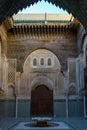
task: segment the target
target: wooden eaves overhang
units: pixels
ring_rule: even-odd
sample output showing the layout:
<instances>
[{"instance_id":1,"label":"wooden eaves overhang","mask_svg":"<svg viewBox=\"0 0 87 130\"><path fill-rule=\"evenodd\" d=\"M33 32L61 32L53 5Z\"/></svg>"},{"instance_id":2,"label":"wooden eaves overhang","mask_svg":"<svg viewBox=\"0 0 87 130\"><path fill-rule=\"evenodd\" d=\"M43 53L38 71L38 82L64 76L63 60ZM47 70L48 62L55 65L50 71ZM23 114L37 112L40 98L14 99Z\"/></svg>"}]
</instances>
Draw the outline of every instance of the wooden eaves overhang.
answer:
<instances>
[{"instance_id":1,"label":"wooden eaves overhang","mask_svg":"<svg viewBox=\"0 0 87 130\"><path fill-rule=\"evenodd\" d=\"M20 38L25 36L31 38L36 37L41 38L41 37L46 39L47 37L47 39L51 37L54 37L60 34L63 34L68 33L72 31L76 31L77 30L79 26L79 22L78 21L74 19L70 24L69 21L65 20L66 21L62 20L64 21L60 20L62 21L54 20L55 21L51 20L46 21L44 20L33 20L35 21L31 20L18 20L16 21L15 19L13 28L11 28L8 32L9 35L12 35L17 38Z\"/></svg>"}]
</instances>

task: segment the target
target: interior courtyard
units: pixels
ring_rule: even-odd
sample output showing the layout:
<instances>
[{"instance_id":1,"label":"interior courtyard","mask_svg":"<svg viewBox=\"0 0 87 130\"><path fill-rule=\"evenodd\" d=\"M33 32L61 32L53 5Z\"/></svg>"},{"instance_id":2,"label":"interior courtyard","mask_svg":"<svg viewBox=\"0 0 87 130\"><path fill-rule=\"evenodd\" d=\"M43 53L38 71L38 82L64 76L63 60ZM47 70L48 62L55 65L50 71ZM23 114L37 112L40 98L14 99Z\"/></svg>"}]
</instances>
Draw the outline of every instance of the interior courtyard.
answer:
<instances>
[{"instance_id":1,"label":"interior courtyard","mask_svg":"<svg viewBox=\"0 0 87 130\"><path fill-rule=\"evenodd\" d=\"M53 126L53 128L43 128L43 129L66 130L86 130L87 128L86 117L87 119L87 37L86 33L87 29L87 19L86 21L87 13L87 4L85 0L77 2L78 1L60 0L57 1L53 0L47 0L55 5L67 10L69 12L66 14L50 14L46 13L30 14L17 14L19 10L31 5L39 0L33 0L32 2L29 0L19 2L14 0L1 0L0 5L0 126L1 130L21 130L42 129L40 126L40 128L22 127L20 123L17 127L13 127L20 122L31 122L32 119L40 120L40 123L43 123L44 118L46 120L53 119L54 123L58 121L58 122L62 121L65 123L65 127L57 128L60 127Z\"/></svg>"}]
</instances>

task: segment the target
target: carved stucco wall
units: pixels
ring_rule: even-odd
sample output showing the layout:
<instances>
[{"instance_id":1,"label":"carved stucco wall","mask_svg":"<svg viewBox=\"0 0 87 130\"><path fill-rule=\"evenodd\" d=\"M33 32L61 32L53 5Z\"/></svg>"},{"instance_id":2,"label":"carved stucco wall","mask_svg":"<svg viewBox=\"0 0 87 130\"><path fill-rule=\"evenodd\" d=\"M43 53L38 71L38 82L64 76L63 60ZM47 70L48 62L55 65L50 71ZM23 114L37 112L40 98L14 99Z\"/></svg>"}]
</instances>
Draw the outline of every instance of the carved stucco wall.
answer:
<instances>
[{"instance_id":1,"label":"carved stucco wall","mask_svg":"<svg viewBox=\"0 0 87 130\"><path fill-rule=\"evenodd\" d=\"M66 58L66 60L69 56L71 57L76 56L76 38L75 34L71 33L70 35L62 36L63 37L59 36L59 37L57 40L53 41L54 40L47 42L49 41L43 41L37 40L35 44L33 39L29 41L29 39L23 40L25 39L19 39L21 40L15 39L14 39L11 41L9 37L8 44L8 58L10 57L14 59L18 57L16 57L17 55L21 58L25 53L26 51L27 53L23 60L25 60L26 57L29 56L26 60L25 62L20 59L22 65L20 64L22 66L24 62L24 64L23 73L20 73L17 78L16 82L16 90L19 95L29 96L31 92L31 90L35 85L33 84L35 84L39 85L40 83L41 82L37 83L37 79L39 81L40 78L43 84L44 80L45 81L47 82L44 84L51 88L52 89L53 87L54 91L54 96L59 96L57 95L63 94L64 82L64 75L59 71L61 70L60 63L61 63L60 61ZM57 56L56 58L55 54L53 57L55 57L56 61L54 61L55 64L54 69L50 68L45 69L42 67L43 68L38 68L38 66L36 71L35 69L37 68L33 68L31 67L32 63L31 60L34 55L35 58L37 54L38 55L37 57L41 56L44 57L44 55L41 51L45 49L41 49L40 53L41 54L32 52L34 50L41 47L44 47L45 45L45 48L49 48L49 49L54 51ZM77 88L83 84L79 82L82 77L82 75L83 73L81 68L82 68L83 62L82 60L76 60L76 58L74 58L76 65L70 67L71 72L74 69L75 72L73 77L72 72L67 79L67 82L70 78L71 76L72 81L69 82L68 86L70 86L74 83L75 87L77 87ZM7 56L2 56L2 87L5 91L5 94L8 93L8 69L9 65L8 60L6 57ZM46 57L50 57L52 55L49 53L47 53L51 51L48 51L45 53ZM24 52L21 48L22 45L25 49L24 50ZM14 48L13 49L9 51L10 47ZM16 68L18 67L15 67L15 69L14 73L16 72ZM80 55L79 59L82 59ZM57 57L60 57L58 61L58 59ZM79 66L80 62L82 64ZM66 42L63 40L66 39ZM47 79L45 80L44 76ZM60 49L60 45L61 43L61 47ZM72 49L71 47L72 45L73 47ZM17 59L18 61L19 63L19 59ZM77 71L77 75L75 75L76 73ZM40 77L38 79L36 77ZM60 54L60 56L59 56L59 52ZM16 46L17 48L14 47ZM75 51L75 56L74 54ZM38 57L37 59L39 60ZM80 66L80 69L78 69L79 68ZM80 73L80 78L79 76ZM25 44L26 42L26 46ZM37 46L38 44L38 48ZM30 47L30 51L29 49ZM14 49L14 53L13 51ZM63 51L61 52L59 51ZM36 78L36 80L34 79ZM71 43L71 46L70 45ZM76 67L77 65L77 68ZM82 74L81 73L82 71ZM15 75L16 77L16 74ZM73 80L74 78L74 81Z\"/></svg>"},{"instance_id":2,"label":"carved stucco wall","mask_svg":"<svg viewBox=\"0 0 87 130\"><path fill-rule=\"evenodd\" d=\"M44 49L39 49L35 51L30 54L26 60L24 64L23 73L21 76L20 83L20 95L25 95L26 92L26 95L30 95L31 94L31 90L38 86L38 85L43 84L47 86L48 88L53 90L54 94L54 96L58 96L58 95L60 91L61 90L62 90L62 94L63 93L64 83L64 78L62 73L61 72L61 66L59 61L55 54L54 55L51 51ZM47 58L50 58L48 57L52 58L52 64L51 66L47 66L46 61ZM34 67L32 64L32 59L35 59L33 58L37 58L37 67ZM44 66L41 66L40 63L40 59L43 58L44 58ZM61 89L59 88L63 88Z\"/></svg>"},{"instance_id":3,"label":"carved stucco wall","mask_svg":"<svg viewBox=\"0 0 87 130\"><path fill-rule=\"evenodd\" d=\"M7 54L8 58L13 58L11 59L16 58L17 60L17 71L19 72L23 72L23 64L30 53L39 48L45 48L51 51L56 54L59 60L60 60L61 68L64 70L68 69L67 68L67 58L70 57L76 57L77 55L77 47L76 42L77 44L77 38L76 33L69 30L69 32L59 34L59 32L57 36L53 35L55 36L50 36L50 39L46 39L44 36L44 39L41 39L41 35L38 35L38 38L31 37L31 39L26 37L25 33L22 37L18 37L14 38L13 34L8 35L8 43Z\"/></svg>"}]
</instances>

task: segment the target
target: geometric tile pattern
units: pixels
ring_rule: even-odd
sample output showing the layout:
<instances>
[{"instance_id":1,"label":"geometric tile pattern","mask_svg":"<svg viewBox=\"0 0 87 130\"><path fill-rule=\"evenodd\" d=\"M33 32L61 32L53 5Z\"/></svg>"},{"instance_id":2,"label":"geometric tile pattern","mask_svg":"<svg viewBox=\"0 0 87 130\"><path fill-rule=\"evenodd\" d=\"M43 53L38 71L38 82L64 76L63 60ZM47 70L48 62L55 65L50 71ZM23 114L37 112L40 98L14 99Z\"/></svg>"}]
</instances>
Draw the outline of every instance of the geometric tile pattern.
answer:
<instances>
[{"instance_id":1,"label":"geometric tile pattern","mask_svg":"<svg viewBox=\"0 0 87 130\"><path fill-rule=\"evenodd\" d=\"M15 79L16 67L16 60L14 59L9 59L8 62L8 83L15 83Z\"/></svg>"}]
</instances>

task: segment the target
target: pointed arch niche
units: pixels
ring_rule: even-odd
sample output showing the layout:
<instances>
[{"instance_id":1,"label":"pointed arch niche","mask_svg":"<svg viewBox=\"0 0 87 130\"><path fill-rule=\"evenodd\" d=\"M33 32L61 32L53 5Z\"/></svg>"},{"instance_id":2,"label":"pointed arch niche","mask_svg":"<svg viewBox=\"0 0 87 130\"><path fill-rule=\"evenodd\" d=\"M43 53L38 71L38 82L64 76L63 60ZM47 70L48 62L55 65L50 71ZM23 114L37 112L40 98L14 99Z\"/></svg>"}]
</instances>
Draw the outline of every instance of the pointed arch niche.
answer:
<instances>
[{"instance_id":1,"label":"pointed arch niche","mask_svg":"<svg viewBox=\"0 0 87 130\"><path fill-rule=\"evenodd\" d=\"M56 55L52 52L46 49L38 49L34 51L27 57L27 59L25 61L23 68L24 72L26 72L30 71L35 68L39 69L42 68L40 69L44 68L48 69L49 68L59 70L61 69L61 66L59 61Z\"/></svg>"},{"instance_id":2,"label":"pointed arch niche","mask_svg":"<svg viewBox=\"0 0 87 130\"><path fill-rule=\"evenodd\" d=\"M55 90L55 86L57 90L56 83L57 85L58 74L59 74L61 70L61 66L59 61L56 55L52 52L46 49L39 49L34 51L27 57L27 59L25 61L23 68L23 73L20 80L20 84L21 88L20 91L25 90L21 93L24 94L22 93L29 95L27 96L31 96L31 91L37 84L37 86L41 84L43 84L47 86L48 86L48 88L52 89L54 93L58 91ZM25 91L27 92L24 92Z\"/></svg>"}]
</instances>

